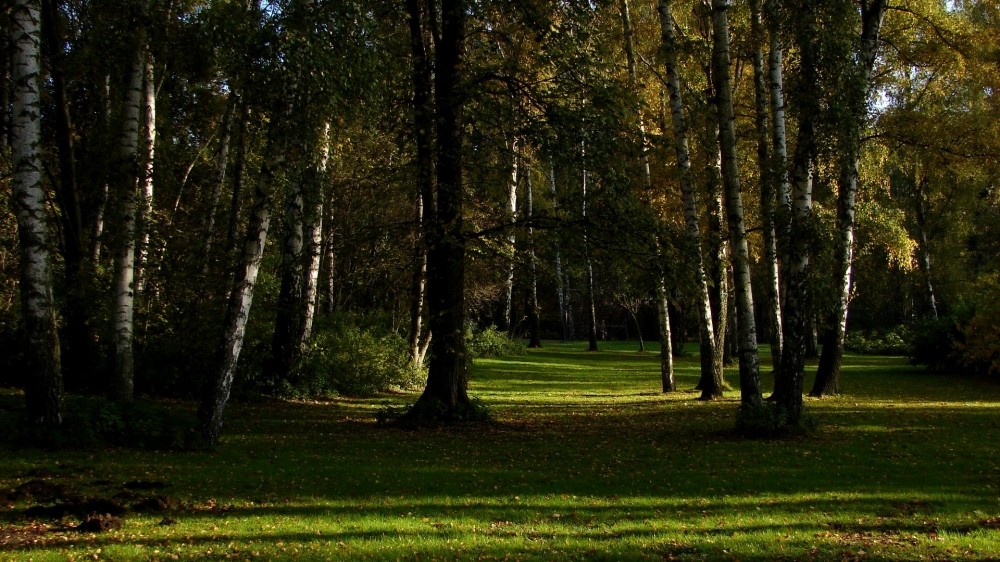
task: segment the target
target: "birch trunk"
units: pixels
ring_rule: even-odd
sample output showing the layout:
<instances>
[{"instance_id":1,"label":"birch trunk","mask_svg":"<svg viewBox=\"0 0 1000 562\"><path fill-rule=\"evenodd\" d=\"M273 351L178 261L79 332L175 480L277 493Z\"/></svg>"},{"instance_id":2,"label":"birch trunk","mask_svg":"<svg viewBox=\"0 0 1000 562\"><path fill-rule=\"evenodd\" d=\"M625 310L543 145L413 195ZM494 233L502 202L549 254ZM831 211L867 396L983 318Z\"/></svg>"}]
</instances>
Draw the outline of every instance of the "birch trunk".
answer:
<instances>
[{"instance_id":1,"label":"birch trunk","mask_svg":"<svg viewBox=\"0 0 1000 562\"><path fill-rule=\"evenodd\" d=\"M581 180L582 190L582 217L584 224L583 240L586 265L587 284L588 328L588 351L598 351L597 325L593 268L590 249L587 222L587 199L588 179L586 163L586 143L581 141L581 159L583 167Z\"/></svg>"},{"instance_id":2,"label":"birch trunk","mask_svg":"<svg viewBox=\"0 0 1000 562\"><path fill-rule=\"evenodd\" d=\"M241 98L240 109L240 117L237 130L236 153L233 164L232 179L231 185L232 189L226 239L226 248L233 248L236 243L239 228L244 188L245 169L247 148L247 129L250 111L246 98Z\"/></svg>"},{"instance_id":3,"label":"birch trunk","mask_svg":"<svg viewBox=\"0 0 1000 562\"><path fill-rule=\"evenodd\" d=\"M313 182L313 170L307 170L302 176L291 182L285 194L283 213L283 235L281 245L281 280L277 304L277 313L272 339L270 369L277 381L290 381L301 353L299 330L302 324L302 307L304 280L304 243L305 185Z\"/></svg>"},{"instance_id":4,"label":"birch trunk","mask_svg":"<svg viewBox=\"0 0 1000 562\"><path fill-rule=\"evenodd\" d=\"M137 192L140 179L139 140L142 119L144 64L145 55L141 47L132 62L126 94L123 125L118 148L115 183L120 209L117 253L115 257L113 321L114 360L114 376L111 393L116 400L129 401L133 399L134 375L133 342L134 329L135 261L137 241L137 228L136 224L138 208ZM136 43L141 46L145 41L141 40Z\"/></svg>"},{"instance_id":5,"label":"birch trunk","mask_svg":"<svg viewBox=\"0 0 1000 562\"><path fill-rule=\"evenodd\" d=\"M757 136L757 146L758 166L760 170L760 209L765 277L766 312L768 331L768 337L771 349L772 368L776 373L780 364L781 336L780 280L775 219L777 173L770 154L771 136L768 124L769 96L764 60L765 31L762 21L762 0L751 0L751 24L754 49L753 54L755 109L755 128Z\"/></svg>"},{"instance_id":6,"label":"birch trunk","mask_svg":"<svg viewBox=\"0 0 1000 562\"><path fill-rule=\"evenodd\" d=\"M855 218L858 186L861 137L867 115L867 101L871 87L871 80L878 49L881 26L888 8L888 0L867 0L861 4L862 29L857 59L858 69L849 63L846 97L848 122L841 141L838 207L838 235L836 241L836 262L834 276L837 298L830 320L811 396L820 396L839 393L839 382L846 335L847 318L851 292Z\"/></svg>"},{"instance_id":7,"label":"birch trunk","mask_svg":"<svg viewBox=\"0 0 1000 562\"><path fill-rule=\"evenodd\" d=\"M99 359L92 324L91 303L87 297L92 282L90 277L84 274L86 257L84 225L81 207L81 195L79 191L75 136L66 81L65 23L54 0L42 0L43 27L42 47L49 66L49 72L55 108L53 112L59 171L55 189L60 211L60 223L62 227L65 293L63 344L64 369L63 377L67 387L73 389L93 389L98 381L94 380ZM4 56L4 71L8 70L9 57ZM5 115L8 106L6 100L0 100ZM6 141L6 118L2 134Z\"/></svg>"},{"instance_id":8,"label":"birch trunk","mask_svg":"<svg viewBox=\"0 0 1000 562\"><path fill-rule=\"evenodd\" d=\"M143 45L144 56L142 65L143 77L143 111L141 148L142 150L139 180L140 205L138 209L137 223L138 233L135 270L135 294L143 294L147 274L146 267L148 260L148 252L153 224L154 170L156 130L156 97L152 56L147 46Z\"/></svg>"},{"instance_id":9,"label":"birch trunk","mask_svg":"<svg viewBox=\"0 0 1000 562\"><path fill-rule=\"evenodd\" d=\"M685 234L694 269L696 294L695 300L699 321L699 330L701 373L703 380L712 377L714 372L713 361L715 354L714 330L709 291L702 250L702 238L700 230L697 194L691 169L688 135L688 126L684 112L681 86L677 61L677 40L674 32L670 0L658 0L658 9L661 28L661 43L665 61L675 156L679 175L685 221Z\"/></svg>"},{"instance_id":10,"label":"birch trunk","mask_svg":"<svg viewBox=\"0 0 1000 562\"><path fill-rule=\"evenodd\" d=\"M705 176L707 181L709 246L708 271L711 281L709 293L711 310L713 317L714 341L713 354L711 358L712 370L708 378L703 374L696 389L702 390L701 400L721 399L726 386L724 375L726 340L729 313L728 294L727 263L729 251L728 238L723 231L723 222L725 203L722 184L721 159L719 136L717 101L714 91L714 80L710 67L706 72L708 85L707 92L708 99L706 121L703 144L707 152Z\"/></svg>"},{"instance_id":11,"label":"birch trunk","mask_svg":"<svg viewBox=\"0 0 1000 562\"><path fill-rule=\"evenodd\" d=\"M570 339L569 326L568 299L568 292L563 271L560 247L558 236L554 240L555 270L557 281L557 297L559 309L561 330L561 339L564 343ZM549 176L553 210L554 214L558 212L558 202L556 178L554 162L550 156Z\"/></svg>"},{"instance_id":12,"label":"birch trunk","mask_svg":"<svg viewBox=\"0 0 1000 562\"><path fill-rule=\"evenodd\" d=\"M42 186L40 77L41 7L37 0L16 0L11 8L13 55L12 81L13 85L13 110L11 118L11 136L13 175L12 204L18 225L19 243L21 308L26 338L26 372L31 375L25 387L25 396L29 423L51 427L61 425L62 381L60 363L60 349L53 301L49 247L49 235L45 209L45 194Z\"/></svg>"},{"instance_id":13,"label":"birch trunk","mask_svg":"<svg viewBox=\"0 0 1000 562\"><path fill-rule=\"evenodd\" d=\"M526 181L527 214L528 224L529 271L530 275L529 286L529 348L541 348L540 331L540 314L538 298L536 250L533 223L534 214L533 203L533 191L532 176L529 167L525 175Z\"/></svg>"},{"instance_id":14,"label":"birch trunk","mask_svg":"<svg viewBox=\"0 0 1000 562\"><path fill-rule=\"evenodd\" d=\"M204 235L205 245L203 252L203 273L207 272L212 261L212 254L215 231L215 223L222 192L225 184L232 131L232 124L239 97L234 89L229 92L225 114L223 118L219 149L216 161L215 175L208 213L206 218Z\"/></svg>"},{"instance_id":15,"label":"birch trunk","mask_svg":"<svg viewBox=\"0 0 1000 562\"><path fill-rule=\"evenodd\" d=\"M750 258L745 226L737 156L730 68L728 10L730 6L729 0L712 0L713 16L713 52L720 132L719 138L723 161L722 171L725 188L736 302L737 337L739 348L739 363L742 406L755 408L763 405L759 377L759 359L751 285Z\"/></svg>"},{"instance_id":16,"label":"birch trunk","mask_svg":"<svg viewBox=\"0 0 1000 562\"><path fill-rule=\"evenodd\" d=\"M432 101L432 71L428 53L430 40L423 22L423 15L420 0L406 0L411 53L411 77L413 84L413 132L416 149L416 205L417 239L414 246L413 274L411 292L410 359L414 365L422 366L432 336L425 328L424 321L427 314L427 215L433 211L434 199L434 160L433 143L434 117ZM328 289L331 301L333 288L331 283ZM333 257L332 252L328 255L328 261L332 264Z\"/></svg>"},{"instance_id":17,"label":"birch trunk","mask_svg":"<svg viewBox=\"0 0 1000 562\"><path fill-rule=\"evenodd\" d=\"M795 99L799 107L797 143L793 157L791 180L792 191L790 220L785 241L781 246L784 255L782 260L785 295L783 301L783 345L781 367L776 377L773 399L785 411L789 425L798 425L802 412L802 397L807 341L810 336L810 303L807 281L810 264L812 208L812 165L817 151L814 124L819 112L819 104L813 88L818 82L815 51L818 37L813 12L803 11L801 29L795 31L800 55L800 90L796 92Z\"/></svg>"},{"instance_id":18,"label":"birch trunk","mask_svg":"<svg viewBox=\"0 0 1000 562\"><path fill-rule=\"evenodd\" d=\"M676 388L673 360L671 327L669 313L669 302L664 277L660 276L657 283L657 301L658 319L660 327L660 357L661 389L662 393L674 392Z\"/></svg>"},{"instance_id":19,"label":"birch trunk","mask_svg":"<svg viewBox=\"0 0 1000 562\"><path fill-rule=\"evenodd\" d=\"M199 432L207 445L214 446L218 441L222 428L225 410L230 394L251 308L257 278L266 243L275 193L275 175L284 163L284 147L274 140L280 126L276 119L270 126L269 139L264 154L268 155L261 169L255 192L254 203L242 251L241 260L229 297L223 334L218 350L218 370L204 393L198 412Z\"/></svg>"},{"instance_id":20,"label":"birch trunk","mask_svg":"<svg viewBox=\"0 0 1000 562\"><path fill-rule=\"evenodd\" d=\"M323 201L324 186L326 181L330 155L329 142L330 123L324 124L320 140L320 154L314 181L307 198L310 210L304 229L304 239L306 243L306 258L302 305L303 309L298 343L300 350L304 350L311 338L314 319L318 302L319 275L322 255L324 206Z\"/></svg>"},{"instance_id":21,"label":"birch trunk","mask_svg":"<svg viewBox=\"0 0 1000 562\"><path fill-rule=\"evenodd\" d=\"M914 194L914 207L918 239L918 264L921 271L924 287L933 320L939 318L937 299L931 275L931 257L927 227L925 195L927 184L927 176L925 175L916 186L916 190Z\"/></svg>"},{"instance_id":22,"label":"birch trunk","mask_svg":"<svg viewBox=\"0 0 1000 562\"><path fill-rule=\"evenodd\" d=\"M517 192L520 176L520 161L518 140L514 139L509 145L512 161L509 179L506 191L507 197L505 211L507 215L508 229L505 252L507 259L507 266L502 302L501 319L502 329L512 336L515 327L513 293L515 273L516 251L516 242L515 227L518 209Z\"/></svg>"}]
</instances>

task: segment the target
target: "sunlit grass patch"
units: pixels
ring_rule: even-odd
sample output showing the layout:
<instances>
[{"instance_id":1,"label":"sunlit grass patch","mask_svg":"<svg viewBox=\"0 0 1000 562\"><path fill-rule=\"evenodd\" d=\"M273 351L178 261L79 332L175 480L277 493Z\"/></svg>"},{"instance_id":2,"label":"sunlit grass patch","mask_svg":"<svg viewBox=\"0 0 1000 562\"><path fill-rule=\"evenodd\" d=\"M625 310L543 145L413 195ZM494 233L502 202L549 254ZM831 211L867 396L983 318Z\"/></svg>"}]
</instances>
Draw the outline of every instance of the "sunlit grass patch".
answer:
<instances>
[{"instance_id":1,"label":"sunlit grass patch","mask_svg":"<svg viewBox=\"0 0 1000 562\"><path fill-rule=\"evenodd\" d=\"M820 423L815 434L749 442L732 435L739 390L716 402L696 401L697 356L677 360L679 393L660 394L657 352L636 353L633 342L606 346L600 353L586 353L583 343L550 343L524 356L476 360L470 391L491 407L494 425L411 431L375 425L375 414L384 406L406 404L416 395L387 395L375 399L233 404L222 447L210 454L124 450L7 451L0 465L1 486L12 489L30 479L32 469L46 469L48 479L84 495L111 495L129 480L161 480L180 507L164 513L127 513L121 530L98 534L69 531L74 523L24 517L29 500L13 500L2 519L0 559L35 560L100 559L398 560L551 560L996 559L1000 549L1000 469L995 447L1000 440L1000 388L979 380L927 374L896 358L847 358L842 396L807 401L807 409ZM726 372L735 386L735 369Z\"/></svg>"}]
</instances>

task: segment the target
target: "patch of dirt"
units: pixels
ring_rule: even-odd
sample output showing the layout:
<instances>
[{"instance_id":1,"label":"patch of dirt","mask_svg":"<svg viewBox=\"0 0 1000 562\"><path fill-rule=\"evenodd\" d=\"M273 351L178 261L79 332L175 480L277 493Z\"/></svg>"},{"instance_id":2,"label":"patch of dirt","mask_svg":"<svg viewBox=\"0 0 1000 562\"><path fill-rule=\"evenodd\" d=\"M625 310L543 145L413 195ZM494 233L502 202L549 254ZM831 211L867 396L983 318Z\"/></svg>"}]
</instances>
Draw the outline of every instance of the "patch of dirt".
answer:
<instances>
[{"instance_id":1,"label":"patch of dirt","mask_svg":"<svg viewBox=\"0 0 1000 562\"><path fill-rule=\"evenodd\" d=\"M75 529L80 532L90 532L94 533L105 532L113 530L120 530L123 525L123 521L120 517L108 514L92 514L84 519Z\"/></svg>"},{"instance_id":2,"label":"patch of dirt","mask_svg":"<svg viewBox=\"0 0 1000 562\"><path fill-rule=\"evenodd\" d=\"M154 495L137 502L132 505L132 509L137 512L155 513L173 510L179 508L179 502L175 499L169 496L159 495Z\"/></svg>"},{"instance_id":3,"label":"patch of dirt","mask_svg":"<svg viewBox=\"0 0 1000 562\"><path fill-rule=\"evenodd\" d=\"M65 498L67 494L66 490L63 486L40 479L34 479L20 485L13 491L12 498L16 500L29 499L42 503L46 503Z\"/></svg>"}]
</instances>

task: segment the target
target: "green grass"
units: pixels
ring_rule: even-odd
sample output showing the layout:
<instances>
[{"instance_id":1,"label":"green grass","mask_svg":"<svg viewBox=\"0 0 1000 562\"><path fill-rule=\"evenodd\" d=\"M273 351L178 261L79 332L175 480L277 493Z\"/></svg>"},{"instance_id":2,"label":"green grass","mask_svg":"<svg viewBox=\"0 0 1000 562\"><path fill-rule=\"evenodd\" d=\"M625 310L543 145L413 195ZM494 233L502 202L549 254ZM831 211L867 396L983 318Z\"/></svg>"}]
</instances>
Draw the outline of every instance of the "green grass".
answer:
<instances>
[{"instance_id":1,"label":"green grass","mask_svg":"<svg viewBox=\"0 0 1000 562\"><path fill-rule=\"evenodd\" d=\"M470 391L486 403L498 421L494 426L411 431L375 426L376 411L415 399L404 395L365 400L231 405L224 444L214 454L114 450L49 452L37 450L5 451L0 466L0 486L10 489L29 479L28 470L41 467L53 472L50 479L88 495L111 495L129 480L162 480L183 507L167 515L178 523L161 527L164 514L129 514L121 531L91 534L49 529L32 535L23 500L6 511L0 530L0 560L295 559L385 560L448 559L581 560L800 560L997 559L1000 555L1000 386L976 379L927 373L908 366L902 358L847 356L841 396L806 402L819 427L813 435L773 440L740 440L731 434L739 391L728 392L725 400L711 403L696 401L697 357L691 356L677 362L678 393L660 395L657 352L635 353L635 344L603 344L601 353L587 353L583 344L550 343L521 357L477 360Z\"/></svg>"}]
</instances>

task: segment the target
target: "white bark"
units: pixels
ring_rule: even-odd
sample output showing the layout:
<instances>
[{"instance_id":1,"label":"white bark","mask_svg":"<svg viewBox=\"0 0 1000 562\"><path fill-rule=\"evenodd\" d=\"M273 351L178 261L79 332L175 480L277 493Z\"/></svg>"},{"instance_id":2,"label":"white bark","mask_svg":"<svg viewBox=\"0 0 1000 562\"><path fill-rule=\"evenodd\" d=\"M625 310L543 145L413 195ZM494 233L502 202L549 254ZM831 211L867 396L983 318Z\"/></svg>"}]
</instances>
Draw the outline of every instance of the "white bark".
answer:
<instances>
[{"instance_id":1,"label":"white bark","mask_svg":"<svg viewBox=\"0 0 1000 562\"><path fill-rule=\"evenodd\" d=\"M569 318L567 309L568 305L567 290L563 272L560 246L557 237L554 243L555 263L555 271L557 279L557 294L562 332L561 340L566 342L569 338ZM557 186L554 161L550 157L549 174L553 210L556 211L558 207Z\"/></svg>"},{"instance_id":2,"label":"white bark","mask_svg":"<svg viewBox=\"0 0 1000 562\"><path fill-rule=\"evenodd\" d=\"M218 439L243 343L257 279L267 239L274 196L274 175L284 163L284 149L270 139L265 154L270 155L262 167L256 190L254 204L243 247L240 267L229 297L223 336L219 349L219 369L212 384L204 396L198 414L201 433L207 444L214 445ZM279 125L272 124L269 136L273 138Z\"/></svg>"},{"instance_id":3,"label":"white bark","mask_svg":"<svg viewBox=\"0 0 1000 562\"><path fill-rule=\"evenodd\" d=\"M750 258L744 222L742 200L737 156L730 70L728 10L730 6L729 0L712 0L713 18L713 53L719 125L719 139L722 156L722 172L726 195L727 214L732 251L732 263L736 296L737 326L741 387L741 401L744 406L759 407L762 403L759 376L759 361L750 274Z\"/></svg>"},{"instance_id":4,"label":"white bark","mask_svg":"<svg viewBox=\"0 0 1000 562\"><path fill-rule=\"evenodd\" d=\"M701 368L703 376L710 376L713 369L712 358L715 354L714 331L708 284L703 258L697 196L691 166L688 136L688 126L684 111L681 85L677 60L677 43L674 31L670 0L659 0L658 6L661 28L661 41L664 54L668 86L674 149L681 188L686 237L694 269L697 311L698 315L701 356Z\"/></svg>"},{"instance_id":5,"label":"white bark","mask_svg":"<svg viewBox=\"0 0 1000 562\"><path fill-rule=\"evenodd\" d=\"M153 61L148 47L144 45L143 70L143 106L144 112L142 130L142 161L139 179L140 206L137 221L140 235L138 242L135 270L135 294L143 294L146 275L145 266L148 260L148 253L153 223L154 172L156 129L156 98Z\"/></svg>"},{"instance_id":6,"label":"white bark","mask_svg":"<svg viewBox=\"0 0 1000 562\"><path fill-rule=\"evenodd\" d=\"M318 302L318 290L323 240L323 221L324 211L323 196L330 155L329 139L330 125L328 121L323 127L320 142L321 143L316 178L317 185L313 186L314 209L304 232L307 248L307 260L304 281L303 295L304 303L302 337L301 346L305 346L311 338L312 328Z\"/></svg>"},{"instance_id":7,"label":"white bark","mask_svg":"<svg viewBox=\"0 0 1000 562\"><path fill-rule=\"evenodd\" d=\"M16 0L11 11L14 60L12 72L13 92L13 112L11 118L11 136L13 175L12 202L18 225L19 241L21 306L27 342L26 353L30 377L25 389L29 421L40 425L55 426L61 424L62 380L60 366L60 352L52 291L48 228L45 210L45 195L41 180L42 165L40 156L41 130L40 85L40 3L35 0Z\"/></svg>"},{"instance_id":8,"label":"white bark","mask_svg":"<svg viewBox=\"0 0 1000 562\"><path fill-rule=\"evenodd\" d=\"M119 141L116 186L119 192L120 224L118 247L115 261L113 323L115 367L115 375L112 393L116 399L127 401L133 398L134 370L133 351L136 237L137 191L140 178L139 157L139 141L143 100L144 56L140 48L133 61L126 94L123 127Z\"/></svg>"},{"instance_id":9,"label":"white bark","mask_svg":"<svg viewBox=\"0 0 1000 562\"><path fill-rule=\"evenodd\" d=\"M515 138L509 145L512 160L511 169L506 191L507 198L505 209L509 226L506 242L505 252L507 257L507 268L504 288L503 303L503 328L510 332L514 329L515 320L513 316L513 293L515 272L516 250L516 237L514 228L517 220L518 208L518 197L517 192L520 175L519 141Z\"/></svg>"}]
</instances>

